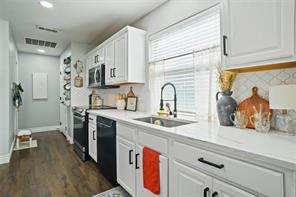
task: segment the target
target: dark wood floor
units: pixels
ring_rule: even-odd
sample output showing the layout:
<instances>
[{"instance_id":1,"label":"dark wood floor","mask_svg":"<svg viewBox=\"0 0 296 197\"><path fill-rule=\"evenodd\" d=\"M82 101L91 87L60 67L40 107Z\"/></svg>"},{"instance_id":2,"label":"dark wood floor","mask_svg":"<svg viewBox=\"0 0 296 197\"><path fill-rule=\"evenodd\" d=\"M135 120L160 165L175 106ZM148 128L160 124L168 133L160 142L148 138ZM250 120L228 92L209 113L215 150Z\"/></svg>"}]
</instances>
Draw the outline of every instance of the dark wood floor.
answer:
<instances>
[{"instance_id":1,"label":"dark wood floor","mask_svg":"<svg viewBox=\"0 0 296 197\"><path fill-rule=\"evenodd\" d=\"M89 197L95 194L102 192L111 188L111 184L103 177L93 161L82 162L73 151L72 145L68 144L64 136L59 131L53 131L49 132L37 133L32 136L38 140L38 148L35 148L18 151L14 151L11 160L9 164L0 165L0 197L81 197Z\"/></svg>"}]
</instances>

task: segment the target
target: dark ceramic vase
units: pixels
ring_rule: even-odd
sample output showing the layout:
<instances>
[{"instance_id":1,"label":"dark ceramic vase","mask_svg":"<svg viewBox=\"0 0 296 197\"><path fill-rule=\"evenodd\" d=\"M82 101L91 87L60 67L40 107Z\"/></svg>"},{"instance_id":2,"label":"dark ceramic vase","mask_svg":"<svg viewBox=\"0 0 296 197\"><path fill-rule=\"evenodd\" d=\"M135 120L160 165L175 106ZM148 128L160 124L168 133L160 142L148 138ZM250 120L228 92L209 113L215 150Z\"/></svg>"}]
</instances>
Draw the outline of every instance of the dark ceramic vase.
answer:
<instances>
[{"instance_id":1,"label":"dark ceramic vase","mask_svg":"<svg viewBox=\"0 0 296 197\"><path fill-rule=\"evenodd\" d=\"M233 122L230 119L230 115L235 112L236 108L237 108L237 104L236 102L231 96L233 92L231 91L223 91L221 92L217 92L216 97L217 104L217 108L218 118L221 126L233 126ZM220 99L219 97L220 95Z\"/></svg>"}]
</instances>

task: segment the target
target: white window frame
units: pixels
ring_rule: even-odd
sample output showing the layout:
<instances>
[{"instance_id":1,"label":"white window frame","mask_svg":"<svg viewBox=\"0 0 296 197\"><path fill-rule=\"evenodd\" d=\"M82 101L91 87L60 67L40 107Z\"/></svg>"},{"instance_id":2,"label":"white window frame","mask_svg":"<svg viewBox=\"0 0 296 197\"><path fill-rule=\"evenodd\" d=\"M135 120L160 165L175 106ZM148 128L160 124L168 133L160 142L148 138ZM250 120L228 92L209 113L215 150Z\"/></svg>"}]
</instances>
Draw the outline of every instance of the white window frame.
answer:
<instances>
[{"instance_id":1,"label":"white window frame","mask_svg":"<svg viewBox=\"0 0 296 197\"><path fill-rule=\"evenodd\" d=\"M209 15L213 12L217 12L218 10L221 14L219 2L218 4L215 5L194 15L184 19L168 27L148 36L148 62L150 67L150 64L170 59L176 58L179 56L183 56L191 54L193 55L195 53L199 51L199 50L184 54L177 55L170 57L166 57L163 59L156 59L152 60L152 53L151 44L154 39L169 33L173 32L178 28L182 28L196 22L199 18L203 18L204 16ZM178 112L178 117L183 119L196 120L196 112L194 113L188 112ZM221 29L221 21L220 24L220 42L221 40ZM208 49L213 48L218 46L210 46ZM204 48L200 50L203 51L207 49L208 48ZM151 79L149 77L149 84ZM220 22L221 20L221 15L220 16ZM153 102L152 99L151 102ZM151 112L154 113L156 112Z\"/></svg>"}]
</instances>

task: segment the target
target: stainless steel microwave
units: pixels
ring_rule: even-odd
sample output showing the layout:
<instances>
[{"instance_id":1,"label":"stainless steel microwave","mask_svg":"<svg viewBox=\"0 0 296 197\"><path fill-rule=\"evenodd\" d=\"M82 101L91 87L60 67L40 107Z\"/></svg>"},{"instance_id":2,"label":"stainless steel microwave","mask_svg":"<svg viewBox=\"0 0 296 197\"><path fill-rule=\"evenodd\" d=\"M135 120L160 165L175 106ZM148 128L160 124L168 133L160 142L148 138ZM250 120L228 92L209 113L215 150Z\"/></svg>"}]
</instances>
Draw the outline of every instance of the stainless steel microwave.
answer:
<instances>
[{"instance_id":1,"label":"stainless steel microwave","mask_svg":"<svg viewBox=\"0 0 296 197\"><path fill-rule=\"evenodd\" d=\"M95 67L89 69L88 74L89 82L88 87L100 87L105 85L104 72L105 72L104 69L104 64L100 64L102 65L99 65Z\"/></svg>"}]
</instances>

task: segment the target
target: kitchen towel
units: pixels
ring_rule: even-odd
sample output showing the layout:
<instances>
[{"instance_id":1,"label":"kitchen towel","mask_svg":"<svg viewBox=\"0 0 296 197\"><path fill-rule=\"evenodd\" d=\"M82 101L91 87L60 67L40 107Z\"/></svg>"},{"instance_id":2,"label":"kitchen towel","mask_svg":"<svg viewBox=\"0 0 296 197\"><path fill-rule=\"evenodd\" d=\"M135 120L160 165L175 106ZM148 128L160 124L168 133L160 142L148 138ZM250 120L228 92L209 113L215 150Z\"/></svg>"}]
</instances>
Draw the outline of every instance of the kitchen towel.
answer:
<instances>
[{"instance_id":1,"label":"kitchen towel","mask_svg":"<svg viewBox=\"0 0 296 197\"><path fill-rule=\"evenodd\" d=\"M159 195L160 193L160 181L159 162L159 158L160 154L157 152L153 150L146 147L144 147L143 150L143 178L144 188L148 189L149 190L153 193Z\"/></svg>"}]
</instances>

